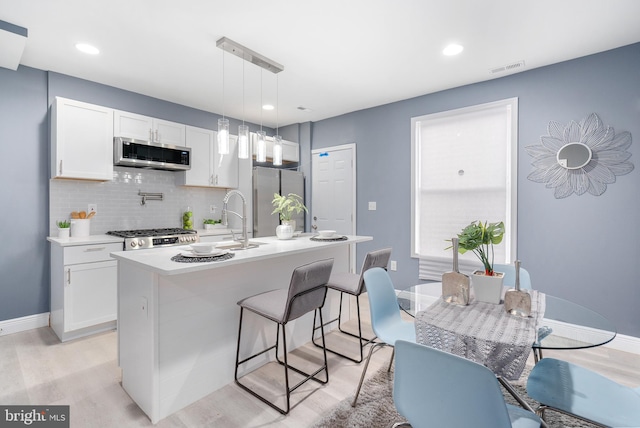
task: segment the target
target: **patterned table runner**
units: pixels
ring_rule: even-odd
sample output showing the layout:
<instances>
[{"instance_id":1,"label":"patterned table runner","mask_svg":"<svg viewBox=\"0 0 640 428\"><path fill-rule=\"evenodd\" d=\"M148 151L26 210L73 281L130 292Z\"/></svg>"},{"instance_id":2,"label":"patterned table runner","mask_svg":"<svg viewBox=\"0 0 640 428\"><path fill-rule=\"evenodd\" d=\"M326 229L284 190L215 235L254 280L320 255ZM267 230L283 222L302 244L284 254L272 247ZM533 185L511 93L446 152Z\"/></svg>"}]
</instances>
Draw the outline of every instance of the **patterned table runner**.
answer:
<instances>
[{"instance_id":1,"label":"patterned table runner","mask_svg":"<svg viewBox=\"0 0 640 428\"><path fill-rule=\"evenodd\" d=\"M528 290L532 297L532 313L530 317L525 318L507 313L502 305L473 301L467 307L447 303L440 299L424 311L417 312L415 323L417 342L438 349L461 356L484 365L490 369L497 375L509 380L515 380L520 377L532 346L535 341L539 323L543 318L545 307L545 295L535 290Z\"/></svg>"}]
</instances>

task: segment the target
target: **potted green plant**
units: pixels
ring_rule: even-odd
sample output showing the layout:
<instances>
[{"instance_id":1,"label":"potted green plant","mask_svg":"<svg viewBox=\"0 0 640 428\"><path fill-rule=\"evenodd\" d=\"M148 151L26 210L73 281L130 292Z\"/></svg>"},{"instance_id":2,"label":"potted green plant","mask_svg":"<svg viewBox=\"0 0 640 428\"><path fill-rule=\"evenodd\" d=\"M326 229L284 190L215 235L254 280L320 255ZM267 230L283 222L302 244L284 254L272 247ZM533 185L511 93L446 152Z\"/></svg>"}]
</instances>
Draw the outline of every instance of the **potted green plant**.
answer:
<instances>
[{"instance_id":1,"label":"potted green plant","mask_svg":"<svg viewBox=\"0 0 640 428\"><path fill-rule=\"evenodd\" d=\"M71 225L70 221L66 220L61 220L63 221L57 221L56 224L58 228L58 237L61 238L69 238L70 234L70 225Z\"/></svg>"},{"instance_id":2,"label":"potted green plant","mask_svg":"<svg viewBox=\"0 0 640 428\"><path fill-rule=\"evenodd\" d=\"M498 272L494 272L493 266L494 262L494 245L498 245L502 242L505 230L503 222L492 223L477 221L473 221L458 234L459 245L458 250L461 255L471 250L479 259L483 265L485 271L475 271L472 276L472 284L475 294L477 300L492 303L500 303L502 288L502 281L504 273Z\"/></svg>"},{"instance_id":3,"label":"potted green plant","mask_svg":"<svg viewBox=\"0 0 640 428\"><path fill-rule=\"evenodd\" d=\"M309 212L304 204L302 197L293 193L289 193L288 195L284 196L274 192L274 196L272 203L274 207L272 214L279 214L280 221L289 222L294 213L299 214L304 211Z\"/></svg>"},{"instance_id":4,"label":"potted green plant","mask_svg":"<svg viewBox=\"0 0 640 428\"><path fill-rule=\"evenodd\" d=\"M303 202L303 198L296 194L290 193L285 196L275 193L272 202L274 208L272 215L277 213L283 225L287 225L291 226L291 236L290 236L285 232L283 236L291 237L296 229L295 220L291 220L293 215L308 211ZM278 230L276 227L276 233L278 236ZM285 237L280 239L289 239Z\"/></svg>"}]
</instances>

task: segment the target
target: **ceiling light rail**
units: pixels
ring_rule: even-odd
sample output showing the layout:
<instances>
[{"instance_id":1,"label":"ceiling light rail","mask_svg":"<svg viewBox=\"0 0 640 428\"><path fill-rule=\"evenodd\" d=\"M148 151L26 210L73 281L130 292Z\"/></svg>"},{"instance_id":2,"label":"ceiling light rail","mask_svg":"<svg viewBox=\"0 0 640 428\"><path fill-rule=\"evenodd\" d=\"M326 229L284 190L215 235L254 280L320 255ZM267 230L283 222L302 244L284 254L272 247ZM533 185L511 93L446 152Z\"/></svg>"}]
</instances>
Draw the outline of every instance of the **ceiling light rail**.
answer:
<instances>
[{"instance_id":1,"label":"ceiling light rail","mask_svg":"<svg viewBox=\"0 0 640 428\"><path fill-rule=\"evenodd\" d=\"M260 67L275 74L276 74L284 70L284 66L250 49L226 37L223 37L216 41L216 46L220 48Z\"/></svg>"}]
</instances>

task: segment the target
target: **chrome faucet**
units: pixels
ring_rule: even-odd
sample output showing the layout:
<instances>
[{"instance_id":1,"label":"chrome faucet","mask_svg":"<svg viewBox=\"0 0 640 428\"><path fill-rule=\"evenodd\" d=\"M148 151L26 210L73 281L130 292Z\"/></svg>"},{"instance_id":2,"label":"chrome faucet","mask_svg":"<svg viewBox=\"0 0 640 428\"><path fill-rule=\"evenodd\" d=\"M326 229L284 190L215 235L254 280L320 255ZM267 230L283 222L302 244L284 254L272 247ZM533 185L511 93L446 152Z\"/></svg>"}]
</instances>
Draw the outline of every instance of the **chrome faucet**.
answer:
<instances>
[{"instance_id":1,"label":"chrome faucet","mask_svg":"<svg viewBox=\"0 0 640 428\"><path fill-rule=\"evenodd\" d=\"M247 229L246 201L245 197L239 190L235 190L228 191L223 200L222 219L222 223L226 226L228 226L228 213L233 214L241 218L242 222L242 248L244 249L249 248L249 243ZM242 201L242 215L236 212L228 210L228 202L231 196L236 195L240 197ZM235 241L235 236L232 231L233 237Z\"/></svg>"}]
</instances>

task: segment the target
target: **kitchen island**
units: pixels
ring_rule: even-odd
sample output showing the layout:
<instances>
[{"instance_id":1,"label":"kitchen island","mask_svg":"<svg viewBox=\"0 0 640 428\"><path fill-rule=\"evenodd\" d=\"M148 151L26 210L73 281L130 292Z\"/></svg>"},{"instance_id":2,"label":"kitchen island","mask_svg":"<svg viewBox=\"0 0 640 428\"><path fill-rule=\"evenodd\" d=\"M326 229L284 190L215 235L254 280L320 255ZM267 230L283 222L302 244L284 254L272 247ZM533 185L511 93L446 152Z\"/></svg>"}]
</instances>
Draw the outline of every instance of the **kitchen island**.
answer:
<instances>
[{"instance_id":1,"label":"kitchen island","mask_svg":"<svg viewBox=\"0 0 640 428\"><path fill-rule=\"evenodd\" d=\"M293 271L297 267L313 261L330 258L334 260L332 273L347 272L352 264L350 247L359 242L371 241L371 237L349 236L344 241L312 242L308 235L288 240L278 240L274 237L262 237L251 241L262 243L257 247L233 252L233 258L220 262L182 263L171 261L172 257L184 251L189 247L174 247L136 251L121 251L110 254L118 263L118 355L124 389L154 423L198 400L233 381L239 317L238 301L246 297L277 288L287 288ZM255 352L274 340L275 324L248 313L243 326L243 337L254 339L245 341L240 352L244 355ZM293 349L310 341L314 314L308 314L287 325L288 349ZM337 315L339 300L337 293L328 293L324 314ZM243 367L243 374L273 359L273 352L252 360Z\"/></svg>"}]
</instances>

